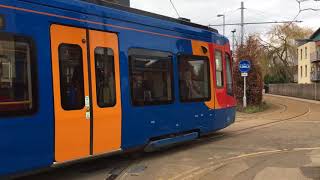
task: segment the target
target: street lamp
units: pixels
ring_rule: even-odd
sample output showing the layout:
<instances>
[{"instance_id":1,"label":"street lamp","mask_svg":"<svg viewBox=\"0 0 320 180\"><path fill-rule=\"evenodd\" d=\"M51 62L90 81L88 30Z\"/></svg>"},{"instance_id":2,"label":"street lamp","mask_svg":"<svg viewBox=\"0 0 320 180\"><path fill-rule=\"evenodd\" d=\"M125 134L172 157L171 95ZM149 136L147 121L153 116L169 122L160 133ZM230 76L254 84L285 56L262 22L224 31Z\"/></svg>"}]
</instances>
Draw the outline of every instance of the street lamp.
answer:
<instances>
[{"instance_id":1,"label":"street lamp","mask_svg":"<svg viewBox=\"0 0 320 180\"><path fill-rule=\"evenodd\" d=\"M223 17L223 34L225 37L225 23L226 25L225 19L225 15L223 14L218 14L217 17Z\"/></svg>"}]
</instances>

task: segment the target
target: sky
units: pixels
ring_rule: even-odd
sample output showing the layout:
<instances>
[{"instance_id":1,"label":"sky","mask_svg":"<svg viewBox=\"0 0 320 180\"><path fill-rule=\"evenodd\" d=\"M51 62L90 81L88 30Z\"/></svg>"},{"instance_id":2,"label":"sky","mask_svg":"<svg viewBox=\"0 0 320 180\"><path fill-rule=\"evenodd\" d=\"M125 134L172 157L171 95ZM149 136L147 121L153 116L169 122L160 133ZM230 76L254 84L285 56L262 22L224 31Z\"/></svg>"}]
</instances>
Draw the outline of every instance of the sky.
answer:
<instances>
[{"instance_id":1,"label":"sky","mask_svg":"<svg viewBox=\"0 0 320 180\"><path fill-rule=\"evenodd\" d=\"M192 22L204 25L215 24L222 24L222 18L217 17L218 14L225 14L226 19L226 23L240 23L241 12L240 10L241 0L172 0L181 17L191 19ZM245 22L277 21L282 21L293 20L299 11L298 3L294 0L243 0L246 9L245 12ZM131 0L131 7L147 11L172 17L178 17L170 3L170 0ZM303 11L297 19L303 21L303 23L299 23L299 26L308 27L317 30L320 26L320 11ZM272 25L247 25L245 28L245 34L260 33L263 37L269 31ZM320 1L310 0L302 3L302 9L309 8L320 8ZM240 30L240 26L227 26L225 35L231 39L232 34L231 31L236 28L237 31L237 36L239 36ZM222 32L222 27L215 27L221 34Z\"/></svg>"}]
</instances>

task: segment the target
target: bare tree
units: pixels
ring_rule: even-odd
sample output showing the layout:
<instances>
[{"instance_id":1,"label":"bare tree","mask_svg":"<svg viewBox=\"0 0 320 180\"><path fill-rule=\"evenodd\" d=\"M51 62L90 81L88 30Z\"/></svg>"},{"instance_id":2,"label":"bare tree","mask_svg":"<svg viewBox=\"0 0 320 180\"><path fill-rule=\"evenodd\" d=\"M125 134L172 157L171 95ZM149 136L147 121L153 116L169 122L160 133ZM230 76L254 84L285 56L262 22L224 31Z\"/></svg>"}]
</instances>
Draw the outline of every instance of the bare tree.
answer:
<instances>
[{"instance_id":1,"label":"bare tree","mask_svg":"<svg viewBox=\"0 0 320 180\"><path fill-rule=\"evenodd\" d=\"M294 78L294 75L297 70L297 60L298 56L297 51L297 45L295 41L297 39L304 39L309 37L313 33L312 29L300 27L294 24L286 24L282 25L276 25L267 33L268 39L267 41L260 38L261 45L265 50L266 55L265 56L269 62L267 68L271 69L268 71L276 76L280 76L284 78L288 82L293 82Z\"/></svg>"}]
</instances>

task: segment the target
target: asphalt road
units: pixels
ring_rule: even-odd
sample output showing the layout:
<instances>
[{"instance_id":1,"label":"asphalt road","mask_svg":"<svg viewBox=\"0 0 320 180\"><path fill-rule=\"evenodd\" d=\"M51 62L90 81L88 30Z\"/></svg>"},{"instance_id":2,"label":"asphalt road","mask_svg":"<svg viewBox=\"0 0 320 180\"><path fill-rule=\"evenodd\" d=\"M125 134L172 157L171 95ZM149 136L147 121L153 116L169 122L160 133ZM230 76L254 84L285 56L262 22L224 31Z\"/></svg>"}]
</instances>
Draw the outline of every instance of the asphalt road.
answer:
<instances>
[{"instance_id":1,"label":"asphalt road","mask_svg":"<svg viewBox=\"0 0 320 180\"><path fill-rule=\"evenodd\" d=\"M268 180L272 179L291 180L297 179L301 180L314 179L320 180L320 103L314 103L306 101L301 101L280 97L265 96L265 100L271 104L271 108L264 112L251 115L243 114L239 113L235 124L226 129L195 141L162 151L151 153L138 153L119 155L92 160L73 165L56 168L40 174L22 178L23 179L55 179L69 180L76 179L85 180L89 179L98 180L106 180L121 179L125 180L178 179L225 180L233 179L246 180L250 179L257 180Z\"/></svg>"}]
</instances>

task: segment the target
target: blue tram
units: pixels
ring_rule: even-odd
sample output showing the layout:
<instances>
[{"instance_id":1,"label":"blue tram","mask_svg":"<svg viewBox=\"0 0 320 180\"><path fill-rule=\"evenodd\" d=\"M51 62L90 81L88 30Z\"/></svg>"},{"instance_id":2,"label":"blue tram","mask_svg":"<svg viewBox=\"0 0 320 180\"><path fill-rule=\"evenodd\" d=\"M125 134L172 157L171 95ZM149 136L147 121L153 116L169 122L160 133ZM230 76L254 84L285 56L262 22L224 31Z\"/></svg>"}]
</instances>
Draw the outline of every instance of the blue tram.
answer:
<instances>
[{"instance_id":1,"label":"blue tram","mask_svg":"<svg viewBox=\"0 0 320 180\"><path fill-rule=\"evenodd\" d=\"M142 11L94 0L1 0L0 5L0 171L0 176L27 172L71 161L98 155L125 151L136 148L143 147L147 150L198 138L199 136L225 128L234 122L236 101L234 97L232 79L232 60L229 41L213 29L186 21L171 18Z\"/></svg>"}]
</instances>

